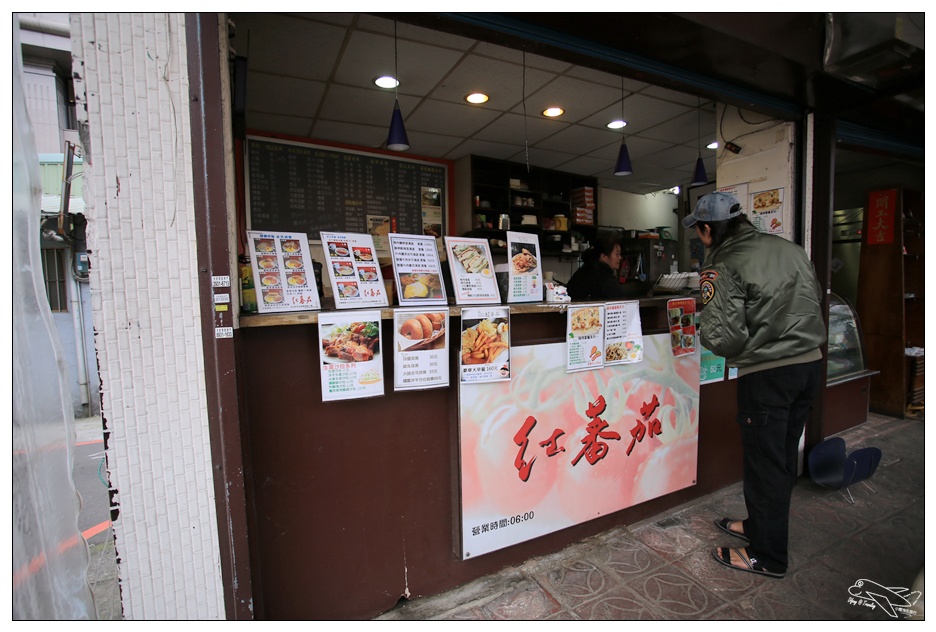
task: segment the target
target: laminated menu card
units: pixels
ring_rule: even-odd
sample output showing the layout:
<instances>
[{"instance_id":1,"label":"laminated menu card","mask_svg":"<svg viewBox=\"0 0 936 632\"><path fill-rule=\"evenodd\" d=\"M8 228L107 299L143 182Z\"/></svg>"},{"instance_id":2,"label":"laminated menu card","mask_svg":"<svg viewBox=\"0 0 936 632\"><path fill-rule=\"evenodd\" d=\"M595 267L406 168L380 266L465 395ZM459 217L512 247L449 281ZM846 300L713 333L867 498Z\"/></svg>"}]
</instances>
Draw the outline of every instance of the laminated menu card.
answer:
<instances>
[{"instance_id":1,"label":"laminated menu card","mask_svg":"<svg viewBox=\"0 0 936 632\"><path fill-rule=\"evenodd\" d=\"M667 311L672 350L674 357L696 352L697 345L697 332L695 320L695 308L696 304L694 298L686 299L672 299L667 302Z\"/></svg>"},{"instance_id":2,"label":"laminated menu card","mask_svg":"<svg viewBox=\"0 0 936 632\"><path fill-rule=\"evenodd\" d=\"M605 321L604 336L604 365L611 365L641 362L643 358L643 340L639 309L639 301L627 301L625 302L609 302L605 304L604 317Z\"/></svg>"},{"instance_id":3,"label":"laminated menu card","mask_svg":"<svg viewBox=\"0 0 936 632\"><path fill-rule=\"evenodd\" d=\"M318 318L321 372L322 401L334 401L384 395L383 370L382 366L381 315L380 309L349 312L322 312Z\"/></svg>"},{"instance_id":4,"label":"laminated menu card","mask_svg":"<svg viewBox=\"0 0 936 632\"><path fill-rule=\"evenodd\" d=\"M537 235L528 233L507 231L508 267L508 291L507 302L542 302L544 295L544 285L540 257L539 239Z\"/></svg>"},{"instance_id":5,"label":"laminated menu card","mask_svg":"<svg viewBox=\"0 0 936 632\"><path fill-rule=\"evenodd\" d=\"M247 231L249 253L257 296L257 305L259 313L268 313L307 310L317 310L321 307L306 233L295 233L260 231Z\"/></svg>"},{"instance_id":6,"label":"laminated menu card","mask_svg":"<svg viewBox=\"0 0 936 632\"><path fill-rule=\"evenodd\" d=\"M430 388L449 385L448 335L449 309L437 307L421 309L401 308L394 311L394 389L399 391Z\"/></svg>"},{"instance_id":7,"label":"laminated menu card","mask_svg":"<svg viewBox=\"0 0 936 632\"><path fill-rule=\"evenodd\" d=\"M456 301L459 304L497 304L501 302L499 290L496 279L491 254L487 240L480 238L466 238L445 236L446 254L450 268Z\"/></svg>"},{"instance_id":8,"label":"laminated menu card","mask_svg":"<svg viewBox=\"0 0 936 632\"><path fill-rule=\"evenodd\" d=\"M464 308L461 313L460 382L464 384L470 383L510 381L509 307L486 307L484 308Z\"/></svg>"},{"instance_id":9,"label":"laminated menu card","mask_svg":"<svg viewBox=\"0 0 936 632\"><path fill-rule=\"evenodd\" d=\"M367 234L345 233L331 233L322 231L320 234L333 293L337 309L388 306L388 299L372 236Z\"/></svg>"},{"instance_id":10,"label":"laminated menu card","mask_svg":"<svg viewBox=\"0 0 936 632\"><path fill-rule=\"evenodd\" d=\"M413 235L390 233L388 236L398 297L401 305L445 305L447 302L441 270L441 266L435 237L427 235Z\"/></svg>"},{"instance_id":11,"label":"laminated menu card","mask_svg":"<svg viewBox=\"0 0 936 632\"><path fill-rule=\"evenodd\" d=\"M575 304L570 306L567 315L566 349L567 353L567 372L602 368L604 361L603 337L604 333L605 312L604 304Z\"/></svg>"}]
</instances>

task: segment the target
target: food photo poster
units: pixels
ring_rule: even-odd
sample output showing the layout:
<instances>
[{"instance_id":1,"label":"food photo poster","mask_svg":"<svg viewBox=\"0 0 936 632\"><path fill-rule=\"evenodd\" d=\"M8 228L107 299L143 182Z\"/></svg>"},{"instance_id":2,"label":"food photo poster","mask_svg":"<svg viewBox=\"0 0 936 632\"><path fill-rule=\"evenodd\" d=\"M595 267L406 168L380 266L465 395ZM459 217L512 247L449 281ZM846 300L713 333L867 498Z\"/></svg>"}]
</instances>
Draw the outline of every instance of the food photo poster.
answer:
<instances>
[{"instance_id":1,"label":"food photo poster","mask_svg":"<svg viewBox=\"0 0 936 632\"><path fill-rule=\"evenodd\" d=\"M637 363L643 360L643 340L642 329L639 312L639 301L626 301L624 302L609 302L605 304L604 353L604 365Z\"/></svg>"},{"instance_id":2,"label":"food photo poster","mask_svg":"<svg viewBox=\"0 0 936 632\"><path fill-rule=\"evenodd\" d=\"M465 384L506 381L510 380L510 352L509 323L510 307L463 308L461 314L460 383Z\"/></svg>"},{"instance_id":3,"label":"food photo poster","mask_svg":"<svg viewBox=\"0 0 936 632\"><path fill-rule=\"evenodd\" d=\"M544 298L544 291L543 274L541 269L539 239L537 235L528 233L507 231L508 269L507 302L542 302Z\"/></svg>"},{"instance_id":4,"label":"food photo poster","mask_svg":"<svg viewBox=\"0 0 936 632\"><path fill-rule=\"evenodd\" d=\"M317 310L321 307L306 233L296 233L261 231L247 231L249 256L258 296L257 306L260 313L270 313L309 310Z\"/></svg>"},{"instance_id":5,"label":"food photo poster","mask_svg":"<svg viewBox=\"0 0 936 632\"><path fill-rule=\"evenodd\" d=\"M449 310L447 308L423 309L399 308L394 311L394 390L399 391L449 386L448 335Z\"/></svg>"},{"instance_id":6,"label":"food photo poster","mask_svg":"<svg viewBox=\"0 0 936 632\"><path fill-rule=\"evenodd\" d=\"M573 372L601 368L604 364L604 340L605 304L580 305L576 304L568 309L567 314L566 349L566 372Z\"/></svg>"},{"instance_id":7,"label":"food photo poster","mask_svg":"<svg viewBox=\"0 0 936 632\"><path fill-rule=\"evenodd\" d=\"M318 320L320 353L322 401L335 401L371 397L384 395L384 380L381 353L381 310L365 310L350 312L322 312Z\"/></svg>"},{"instance_id":8,"label":"food photo poster","mask_svg":"<svg viewBox=\"0 0 936 632\"><path fill-rule=\"evenodd\" d=\"M667 311L672 351L674 356L678 356L695 353L697 349L697 334L695 314L695 298L687 299L672 299L667 302Z\"/></svg>"},{"instance_id":9,"label":"food photo poster","mask_svg":"<svg viewBox=\"0 0 936 632\"><path fill-rule=\"evenodd\" d=\"M438 252L436 238L426 235L413 235L390 233L389 238L390 250L399 302L401 306L420 305L447 305L447 300L441 270L441 265Z\"/></svg>"},{"instance_id":10,"label":"food photo poster","mask_svg":"<svg viewBox=\"0 0 936 632\"><path fill-rule=\"evenodd\" d=\"M445 236L446 255L450 268L456 303L460 304L501 304L500 293L494 273L494 267L488 241L482 238L466 238Z\"/></svg>"},{"instance_id":11,"label":"food photo poster","mask_svg":"<svg viewBox=\"0 0 936 632\"><path fill-rule=\"evenodd\" d=\"M380 307L388 306L388 299L372 236L368 234L344 233L333 233L321 231L320 236L336 307L340 309L349 308Z\"/></svg>"}]
</instances>

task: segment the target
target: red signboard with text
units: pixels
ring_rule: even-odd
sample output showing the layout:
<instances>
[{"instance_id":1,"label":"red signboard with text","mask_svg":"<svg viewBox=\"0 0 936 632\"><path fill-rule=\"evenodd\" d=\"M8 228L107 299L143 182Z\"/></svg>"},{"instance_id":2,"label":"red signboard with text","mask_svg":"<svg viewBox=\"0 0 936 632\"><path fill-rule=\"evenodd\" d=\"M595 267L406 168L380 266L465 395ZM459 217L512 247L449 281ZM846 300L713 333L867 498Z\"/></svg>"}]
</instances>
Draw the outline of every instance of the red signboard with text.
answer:
<instances>
[{"instance_id":1,"label":"red signboard with text","mask_svg":"<svg viewBox=\"0 0 936 632\"><path fill-rule=\"evenodd\" d=\"M570 373L566 372L565 343L511 347L511 381L460 385L460 450L463 559L471 558L590 520L696 484L698 442L699 353L674 357L668 334L645 336L644 361Z\"/></svg>"},{"instance_id":2,"label":"red signboard with text","mask_svg":"<svg viewBox=\"0 0 936 632\"><path fill-rule=\"evenodd\" d=\"M866 245L892 244L894 240L895 217L897 205L897 189L873 191L869 194L868 208L866 212L868 217L866 236Z\"/></svg>"}]
</instances>

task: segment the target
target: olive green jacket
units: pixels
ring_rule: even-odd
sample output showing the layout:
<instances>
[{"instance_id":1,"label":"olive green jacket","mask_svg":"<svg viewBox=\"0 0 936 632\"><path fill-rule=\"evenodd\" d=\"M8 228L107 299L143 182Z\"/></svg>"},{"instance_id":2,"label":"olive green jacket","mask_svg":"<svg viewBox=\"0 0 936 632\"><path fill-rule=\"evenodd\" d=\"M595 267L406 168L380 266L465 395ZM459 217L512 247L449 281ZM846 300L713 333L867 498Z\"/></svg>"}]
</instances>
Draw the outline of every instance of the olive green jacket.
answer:
<instances>
[{"instance_id":1,"label":"olive green jacket","mask_svg":"<svg viewBox=\"0 0 936 632\"><path fill-rule=\"evenodd\" d=\"M752 226L743 224L738 232L707 253L700 276L700 288L703 304L700 322L700 337L703 345L716 354L725 357L728 366L739 367L741 374L770 367L821 359L820 347L826 342L826 328L821 311L821 291L813 266L802 247L778 236L762 233Z\"/></svg>"}]
</instances>

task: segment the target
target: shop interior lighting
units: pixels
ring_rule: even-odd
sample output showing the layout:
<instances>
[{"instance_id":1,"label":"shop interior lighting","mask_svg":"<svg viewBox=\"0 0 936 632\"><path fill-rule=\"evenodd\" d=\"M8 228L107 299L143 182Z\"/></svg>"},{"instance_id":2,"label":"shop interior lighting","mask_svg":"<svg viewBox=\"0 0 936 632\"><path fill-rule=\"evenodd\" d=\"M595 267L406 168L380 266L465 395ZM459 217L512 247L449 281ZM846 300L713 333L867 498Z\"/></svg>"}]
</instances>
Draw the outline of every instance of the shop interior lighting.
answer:
<instances>
[{"instance_id":1,"label":"shop interior lighting","mask_svg":"<svg viewBox=\"0 0 936 632\"><path fill-rule=\"evenodd\" d=\"M543 111L543 115L547 117L556 117L561 116L564 112L563 108L557 107L550 107Z\"/></svg>"},{"instance_id":2,"label":"shop interior lighting","mask_svg":"<svg viewBox=\"0 0 936 632\"><path fill-rule=\"evenodd\" d=\"M387 142L387 148L394 151L403 151L408 150L410 146L405 129L402 115L398 99L398 92L395 86L395 103L390 126ZM397 29L397 24L394 20L394 76L398 78Z\"/></svg>"},{"instance_id":3,"label":"shop interior lighting","mask_svg":"<svg viewBox=\"0 0 936 632\"><path fill-rule=\"evenodd\" d=\"M394 77L385 75L377 78L374 81L375 85L381 88L386 89L390 89L395 88L399 85L399 81Z\"/></svg>"},{"instance_id":4,"label":"shop interior lighting","mask_svg":"<svg viewBox=\"0 0 936 632\"><path fill-rule=\"evenodd\" d=\"M483 93L473 93L466 96L466 101L472 104L481 104L486 102L489 100L489 96Z\"/></svg>"},{"instance_id":5,"label":"shop interior lighting","mask_svg":"<svg viewBox=\"0 0 936 632\"><path fill-rule=\"evenodd\" d=\"M627 125L626 121L620 120L615 120L608 123L607 126L610 129L621 129Z\"/></svg>"},{"instance_id":6,"label":"shop interior lighting","mask_svg":"<svg viewBox=\"0 0 936 632\"><path fill-rule=\"evenodd\" d=\"M715 150L717 149L719 145L717 141L712 141L714 142L707 144L706 148L711 150Z\"/></svg>"},{"instance_id":7,"label":"shop interior lighting","mask_svg":"<svg viewBox=\"0 0 936 632\"><path fill-rule=\"evenodd\" d=\"M622 129L622 135L620 148L614 171L614 176L622 176L631 175L633 172L626 143L626 136L623 131L625 125L624 120L624 80L622 76L621 81L621 118L620 122L623 123L618 129Z\"/></svg>"}]
</instances>

